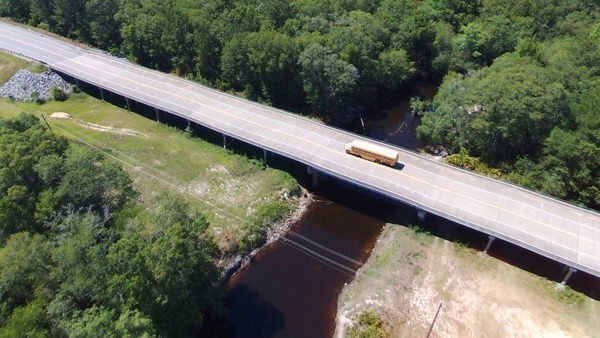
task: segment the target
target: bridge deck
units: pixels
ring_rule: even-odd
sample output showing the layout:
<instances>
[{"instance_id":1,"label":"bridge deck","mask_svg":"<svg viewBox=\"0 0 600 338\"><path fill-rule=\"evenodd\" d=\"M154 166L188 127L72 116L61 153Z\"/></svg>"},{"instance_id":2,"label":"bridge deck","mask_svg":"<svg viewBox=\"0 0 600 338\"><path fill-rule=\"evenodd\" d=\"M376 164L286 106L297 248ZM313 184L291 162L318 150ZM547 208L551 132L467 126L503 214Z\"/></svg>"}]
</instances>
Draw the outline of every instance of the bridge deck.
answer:
<instances>
[{"instance_id":1,"label":"bridge deck","mask_svg":"<svg viewBox=\"0 0 600 338\"><path fill-rule=\"evenodd\" d=\"M4 23L0 23L0 48L27 57L44 62L54 69L89 83L187 119L228 135L306 164L320 171L417 207L513 243L593 275L600 277L600 213L587 210L508 184L457 169L400 149L399 167L392 168L368 162L345 153L345 144L361 136L329 127L311 120L224 94L185 80L128 63L98 53L80 49L61 41Z\"/></svg>"}]
</instances>

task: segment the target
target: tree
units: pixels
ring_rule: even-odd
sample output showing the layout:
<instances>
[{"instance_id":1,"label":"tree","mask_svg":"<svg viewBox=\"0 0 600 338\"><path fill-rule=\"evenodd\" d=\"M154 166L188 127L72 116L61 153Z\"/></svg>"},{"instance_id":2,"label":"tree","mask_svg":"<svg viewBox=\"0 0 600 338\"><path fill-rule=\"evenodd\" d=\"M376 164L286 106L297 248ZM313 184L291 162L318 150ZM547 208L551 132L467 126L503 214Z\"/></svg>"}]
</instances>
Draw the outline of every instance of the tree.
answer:
<instances>
[{"instance_id":1,"label":"tree","mask_svg":"<svg viewBox=\"0 0 600 338\"><path fill-rule=\"evenodd\" d=\"M76 209L91 207L97 211L105 207L111 210L118 210L129 200L135 196L131 180L125 171L115 163L105 160L100 153L76 146L71 146L67 152L64 164L64 175L61 179L61 183L57 188L55 196L61 205L71 204Z\"/></svg>"},{"instance_id":2,"label":"tree","mask_svg":"<svg viewBox=\"0 0 600 338\"><path fill-rule=\"evenodd\" d=\"M0 0L0 16L6 16L14 18L17 22L26 22L30 17L30 12L29 10L30 4L28 0Z\"/></svg>"},{"instance_id":3,"label":"tree","mask_svg":"<svg viewBox=\"0 0 600 338\"><path fill-rule=\"evenodd\" d=\"M29 230L41 231L40 224L35 224L34 215L39 193L44 189L43 183L35 169L41 159L51 156L60 156L66 151L67 143L66 139L57 136L47 131L33 115L21 114L14 118L0 121L0 206L0 227L3 235L7 236L18 231Z\"/></svg>"},{"instance_id":4,"label":"tree","mask_svg":"<svg viewBox=\"0 0 600 338\"><path fill-rule=\"evenodd\" d=\"M115 52L119 50L121 41L120 30L120 26L117 20L117 14L119 10L121 1L117 0L86 0L86 10L89 21L90 38L94 45L104 50L107 50Z\"/></svg>"},{"instance_id":5,"label":"tree","mask_svg":"<svg viewBox=\"0 0 600 338\"><path fill-rule=\"evenodd\" d=\"M514 162L520 156L530 156L536 159L540 154L544 140L556 126L569 125L573 119L568 107L567 92L561 83L557 82L538 64L530 58L520 58L514 55L508 55L496 60L492 66L463 78L457 77L447 77L433 103L434 112L425 116L423 120L423 125L418 128L418 133L424 140L445 146L456 152L463 146L473 155L481 157L489 163Z\"/></svg>"},{"instance_id":6,"label":"tree","mask_svg":"<svg viewBox=\"0 0 600 338\"><path fill-rule=\"evenodd\" d=\"M52 0L53 12L52 16L53 28L57 33L65 36L74 38L86 42L91 42L88 21L88 15L86 7L87 0Z\"/></svg>"},{"instance_id":7,"label":"tree","mask_svg":"<svg viewBox=\"0 0 600 338\"><path fill-rule=\"evenodd\" d=\"M0 251L0 318L4 319L9 318L12 311L19 307L22 307L35 299L36 293L45 283L47 276L53 267L53 262L51 258L51 245L39 234L32 235L26 232L21 232L10 236Z\"/></svg>"},{"instance_id":8,"label":"tree","mask_svg":"<svg viewBox=\"0 0 600 338\"><path fill-rule=\"evenodd\" d=\"M178 336L201 327L204 313L211 307L217 306L222 296L222 291L218 274L212 262L212 258L215 253L215 247L205 234L207 223L202 215L190 215L189 207L181 198L171 195L159 195L156 201L156 207L152 213L131 222L125 230L122 237L111 247L107 259L113 270L109 285L109 294L119 295L118 300L123 307L137 309L150 317L161 335ZM163 313L169 313L170 317L165 317Z\"/></svg>"},{"instance_id":9,"label":"tree","mask_svg":"<svg viewBox=\"0 0 600 338\"><path fill-rule=\"evenodd\" d=\"M280 33L273 31L261 31L261 32L237 35L224 46L222 60L223 78L237 89L245 89L248 97L280 105L300 101L301 95L297 77L298 72L297 61L299 52L294 40Z\"/></svg>"},{"instance_id":10,"label":"tree","mask_svg":"<svg viewBox=\"0 0 600 338\"><path fill-rule=\"evenodd\" d=\"M301 77L304 91L313 112L325 113L332 117L335 113L340 111L344 108L348 107L351 93L359 77L358 70L352 65L340 59L331 49L315 43L309 46L300 54L298 62L301 68Z\"/></svg>"},{"instance_id":11,"label":"tree","mask_svg":"<svg viewBox=\"0 0 600 338\"><path fill-rule=\"evenodd\" d=\"M22 307L15 309L10 316L5 326L0 329L0 336L7 337L22 337L41 338L50 336L50 329L45 317L45 311L44 302L38 299Z\"/></svg>"}]
</instances>

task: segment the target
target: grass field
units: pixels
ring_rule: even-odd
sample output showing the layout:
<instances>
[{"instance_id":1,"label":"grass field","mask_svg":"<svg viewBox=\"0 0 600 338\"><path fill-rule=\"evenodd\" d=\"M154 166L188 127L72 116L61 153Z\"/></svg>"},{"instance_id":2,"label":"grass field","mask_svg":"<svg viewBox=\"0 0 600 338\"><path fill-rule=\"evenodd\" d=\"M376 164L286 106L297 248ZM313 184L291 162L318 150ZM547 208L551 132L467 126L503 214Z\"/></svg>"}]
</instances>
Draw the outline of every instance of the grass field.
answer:
<instances>
[{"instance_id":1,"label":"grass field","mask_svg":"<svg viewBox=\"0 0 600 338\"><path fill-rule=\"evenodd\" d=\"M3 53L0 52L0 84L4 84L8 80L19 70L26 69L31 71L40 73L47 70L47 67L41 64L33 63L27 61L20 58L15 57L9 54Z\"/></svg>"},{"instance_id":2,"label":"grass field","mask_svg":"<svg viewBox=\"0 0 600 338\"><path fill-rule=\"evenodd\" d=\"M6 118L25 112L39 117L43 114L54 132L99 150L122 164L132 177L135 189L141 193L141 201L164 189L177 191L183 194L207 216L221 248L226 250L235 246L238 241L248 235L241 225L260 207L282 200L293 206L297 201L285 198L289 192L298 188L295 179L285 172L265 167L261 162L242 156L200 139L191 137L183 131L164 125L97 99L84 93L74 94L65 102L50 101L40 105L32 102L22 102L0 99L0 118ZM0 53L0 62L3 77L9 77L20 68L33 69L37 67L14 57ZM57 118L60 114L56 112L68 113L68 118Z\"/></svg>"}]
</instances>

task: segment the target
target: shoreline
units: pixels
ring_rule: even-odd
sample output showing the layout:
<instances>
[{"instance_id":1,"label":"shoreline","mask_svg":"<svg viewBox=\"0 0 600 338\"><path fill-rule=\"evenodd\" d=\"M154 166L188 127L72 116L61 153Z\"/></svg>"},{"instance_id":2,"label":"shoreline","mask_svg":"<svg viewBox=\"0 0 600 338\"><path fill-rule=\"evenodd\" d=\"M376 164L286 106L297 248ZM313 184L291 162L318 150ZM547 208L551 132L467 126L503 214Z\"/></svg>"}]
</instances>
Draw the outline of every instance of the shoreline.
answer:
<instances>
[{"instance_id":1,"label":"shoreline","mask_svg":"<svg viewBox=\"0 0 600 338\"><path fill-rule=\"evenodd\" d=\"M223 270L223 275L228 282L236 273L246 267L251 261L253 257L257 255L260 251L279 239L290 229L292 225L299 221L304 215L310 206L314 201L313 196L310 192L301 186L300 185L301 194L298 198L298 204L294 211L285 219L272 225L267 231L267 238L264 244L243 255L239 254L217 262L217 266Z\"/></svg>"}]
</instances>

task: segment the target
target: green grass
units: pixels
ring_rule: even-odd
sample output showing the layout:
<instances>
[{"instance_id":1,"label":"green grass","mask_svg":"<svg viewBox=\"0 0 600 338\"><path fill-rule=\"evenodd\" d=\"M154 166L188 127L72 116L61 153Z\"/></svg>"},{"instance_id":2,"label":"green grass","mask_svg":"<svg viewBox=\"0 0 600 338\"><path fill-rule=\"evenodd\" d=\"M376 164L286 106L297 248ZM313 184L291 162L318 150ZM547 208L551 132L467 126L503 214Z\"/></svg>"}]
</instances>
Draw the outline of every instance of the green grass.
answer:
<instances>
[{"instance_id":1,"label":"green grass","mask_svg":"<svg viewBox=\"0 0 600 338\"><path fill-rule=\"evenodd\" d=\"M46 71L47 67L41 64L37 63L33 63L12 55L4 52L0 52L0 86L6 82L18 71L22 69L26 69L36 73L40 73Z\"/></svg>"},{"instance_id":2,"label":"green grass","mask_svg":"<svg viewBox=\"0 0 600 338\"><path fill-rule=\"evenodd\" d=\"M281 171L267 168L258 161L247 158L197 138L191 137L183 131L161 124L94 98L79 92L63 102L51 101L41 105L31 102L20 102L0 99L0 118L6 118L25 112L40 116L44 114L53 131L81 143L85 143L97 148L119 161L132 177L135 189L141 193L142 202L160 190L167 189L178 191L185 195L211 222L211 228L221 248L225 250L232 249L251 229L243 225L263 206L282 200L282 193L297 188L297 184L291 175ZM72 117L65 119L50 117L54 112L66 112ZM295 201L283 201L294 205Z\"/></svg>"}]
</instances>

